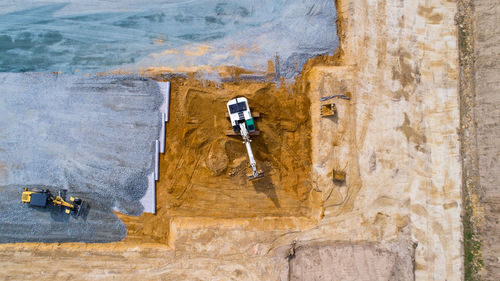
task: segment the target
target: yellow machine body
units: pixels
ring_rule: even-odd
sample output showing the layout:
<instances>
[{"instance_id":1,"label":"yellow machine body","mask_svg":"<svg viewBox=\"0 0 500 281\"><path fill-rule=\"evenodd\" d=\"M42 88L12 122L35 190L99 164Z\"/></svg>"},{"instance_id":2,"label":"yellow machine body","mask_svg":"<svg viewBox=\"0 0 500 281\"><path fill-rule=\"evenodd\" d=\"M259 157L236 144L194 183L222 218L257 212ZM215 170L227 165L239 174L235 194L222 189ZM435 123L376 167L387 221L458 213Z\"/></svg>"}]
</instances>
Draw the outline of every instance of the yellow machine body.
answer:
<instances>
[{"instance_id":1,"label":"yellow machine body","mask_svg":"<svg viewBox=\"0 0 500 281\"><path fill-rule=\"evenodd\" d=\"M74 208L74 205L69 203L65 201L59 196L58 196L52 200L53 205L57 206L57 205L65 207L72 209Z\"/></svg>"},{"instance_id":2,"label":"yellow machine body","mask_svg":"<svg viewBox=\"0 0 500 281\"><path fill-rule=\"evenodd\" d=\"M46 207L51 204L55 206L59 206L63 208L66 214L71 214L72 211L76 213L77 217L80 213L83 201L77 197L70 197L71 203L64 200L64 198L59 195L54 197L47 189L39 189L35 188L31 189L26 187L22 193L21 200L23 204L27 203L32 206L39 207Z\"/></svg>"},{"instance_id":3,"label":"yellow machine body","mask_svg":"<svg viewBox=\"0 0 500 281\"><path fill-rule=\"evenodd\" d=\"M24 192L23 190L22 197L22 201L23 205L25 203L30 203L31 201L31 194L36 193L33 191L28 191L28 190L26 187Z\"/></svg>"}]
</instances>

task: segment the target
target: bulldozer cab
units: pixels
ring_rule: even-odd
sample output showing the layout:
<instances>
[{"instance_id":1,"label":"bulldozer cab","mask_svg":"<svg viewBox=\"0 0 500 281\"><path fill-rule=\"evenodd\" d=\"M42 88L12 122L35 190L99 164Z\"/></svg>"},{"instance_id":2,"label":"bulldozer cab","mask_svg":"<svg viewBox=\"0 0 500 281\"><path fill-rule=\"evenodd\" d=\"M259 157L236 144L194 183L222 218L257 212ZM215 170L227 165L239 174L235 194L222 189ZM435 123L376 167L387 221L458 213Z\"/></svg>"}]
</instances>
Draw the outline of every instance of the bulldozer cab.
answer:
<instances>
[{"instance_id":1,"label":"bulldozer cab","mask_svg":"<svg viewBox=\"0 0 500 281\"><path fill-rule=\"evenodd\" d=\"M40 207L46 207L50 198L50 193L46 190L30 190L26 187L22 194L22 204L27 203L33 206Z\"/></svg>"},{"instance_id":2,"label":"bulldozer cab","mask_svg":"<svg viewBox=\"0 0 500 281\"><path fill-rule=\"evenodd\" d=\"M46 207L48 202L49 197L47 193L32 193L30 197L30 205L38 207Z\"/></svg>"}]
</instances>

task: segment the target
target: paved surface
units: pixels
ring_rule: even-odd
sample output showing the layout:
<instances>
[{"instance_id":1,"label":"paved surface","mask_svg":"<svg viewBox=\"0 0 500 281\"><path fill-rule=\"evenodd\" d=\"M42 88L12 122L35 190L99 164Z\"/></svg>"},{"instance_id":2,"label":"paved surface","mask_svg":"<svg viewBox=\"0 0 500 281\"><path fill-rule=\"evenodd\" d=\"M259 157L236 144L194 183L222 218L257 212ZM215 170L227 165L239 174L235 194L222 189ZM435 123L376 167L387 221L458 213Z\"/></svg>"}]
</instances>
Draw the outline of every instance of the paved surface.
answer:
<instances>
[{"instance_id":1,"label":"paved surface","mask_svg":"<svg viewBox=\"0 0 500 281\"><path fill-rule=\"evenodd\" d=\"M154 140L159 138L161 122L159 107L164 100L155 81L134 77L112 76L103 77L99 76L90 77L67 75L28 74L1 74L2 96L0 103L0 160L0 242L29 241L78 241L99 242L120 240L125 234L125 228L111 210L118 210L127 214L139 215L144 208L139 201L145 194L148 184L147 176L153 170ZM59 219L57 210L32 210L20 203L20 195L24 186L48 186L54 194L61 188L68 189L68 195L76 195L89 201L91 207L86 222L72 218Z\"/></svg>"},{"instance_id":2,"label":"paved surface","mask_svg":"<svg viewBox=\"0 0 500 281\"><path fill-rule=\"evenodd\" d=\"M479 195L481 204L484 208L484 223L481 227L482 254L486 269L481 273L484 280L500 280L500 190L499 186L500 182L500 30L498 26L500 22L500 3L495 0L475 0L475 56L476 80L475 119L476 123L479 164Z\"/></svg>"}]
</instances>

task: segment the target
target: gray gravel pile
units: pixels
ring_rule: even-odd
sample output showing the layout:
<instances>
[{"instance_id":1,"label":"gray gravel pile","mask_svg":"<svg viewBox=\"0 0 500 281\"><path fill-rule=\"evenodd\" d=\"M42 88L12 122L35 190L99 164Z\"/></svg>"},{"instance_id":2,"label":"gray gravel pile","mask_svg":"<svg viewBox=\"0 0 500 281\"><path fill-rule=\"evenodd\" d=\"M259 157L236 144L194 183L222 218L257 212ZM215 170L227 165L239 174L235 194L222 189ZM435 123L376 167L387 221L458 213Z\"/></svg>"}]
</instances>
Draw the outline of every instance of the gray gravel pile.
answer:
<instances>
[{"instance_id":1,"label":"gray gravel pile","mask_svg":"<svg viewBox=\"0 0 500 281\"><path fill-rule=\"evenodd\" d=\"M164 100L155 81L133 76L90 76L39 74L30 73L22 74L0 74L0 243L32 241L55 242L75 241L94 242L104 242L120 240L125 236L126 228L111 211L118 210L126 214L137 215L142 213L143 208L139 201L145 193L148 185L147 175L152 172L154 163L154 140L158 139L161 127L161 115L158 109ZM76 195L89 202L90 208L86 220L62 216L55 207L44 210L33 209L22 205L20 197L23 187L47 186L54 195L61 189L68 189L68 195Z\"/></svg>"}]
</instances>

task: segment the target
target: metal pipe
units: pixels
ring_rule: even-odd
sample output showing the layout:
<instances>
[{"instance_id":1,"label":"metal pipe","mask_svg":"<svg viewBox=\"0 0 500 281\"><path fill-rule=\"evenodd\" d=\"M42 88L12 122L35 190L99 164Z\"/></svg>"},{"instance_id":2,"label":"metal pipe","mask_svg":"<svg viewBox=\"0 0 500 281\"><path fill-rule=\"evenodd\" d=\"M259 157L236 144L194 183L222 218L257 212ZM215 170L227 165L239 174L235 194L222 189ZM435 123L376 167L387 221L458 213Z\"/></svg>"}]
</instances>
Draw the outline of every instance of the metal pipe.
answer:
<instances>
[{"instance_id":1,"label":"metal pipe","mask_svg":"<svg viewBox=\"0 0 500 281\"><path fill-rule=\"evenodd\" d=\"M159 140L155 140L155 171L154 169L155 177L156 182L159 178L159 156L160 144Z\"/></svg>"},{"instance_id":2,"label":"metal pipe","mask_svg":"<svg viewBox=\"0 0 500 281\"><path fill-rule=\"evenodd\" d=\"M166 101L165 116L166 114L165 122L168 122L169 120L169 112L170 96L170 89L171 87L170 82L167 82L167 96Z\"/></svg>"},{"instance_id":3,"label":"metal pipe","mask_svg":"<svg viewBox=\"0 0 500 281\"><path fill-rule=\"evenodd\" d=\"M152 205L151 210L150 210L152 214L155 214L156 212L156 182L154 179L152 182Z\"/></svg>"},{"instance_id":4,"label":"metal pipe","mask_svg":"<svg viewBox=\"0 0 500 281\"><path fill-rule=\"evenodd\" d=\"M148 188L145 194L142 199L140 199L141 204L144 206L144 212L146 213L150 213L155 214L156 208L156 183L155 179L154 172L151 172L148 176Z\"/></svg>"},{"instance_id":5,"label":"metal pipe","mask_svg":"<svg viewBox=\"0 0 500 281\"><path fill-rule=\"evenodd\" d=\"M162 153L162 155L165 151L165 113L162 113L162 123L160 139L160 153Z\"/></svg>"}]
</instances>

